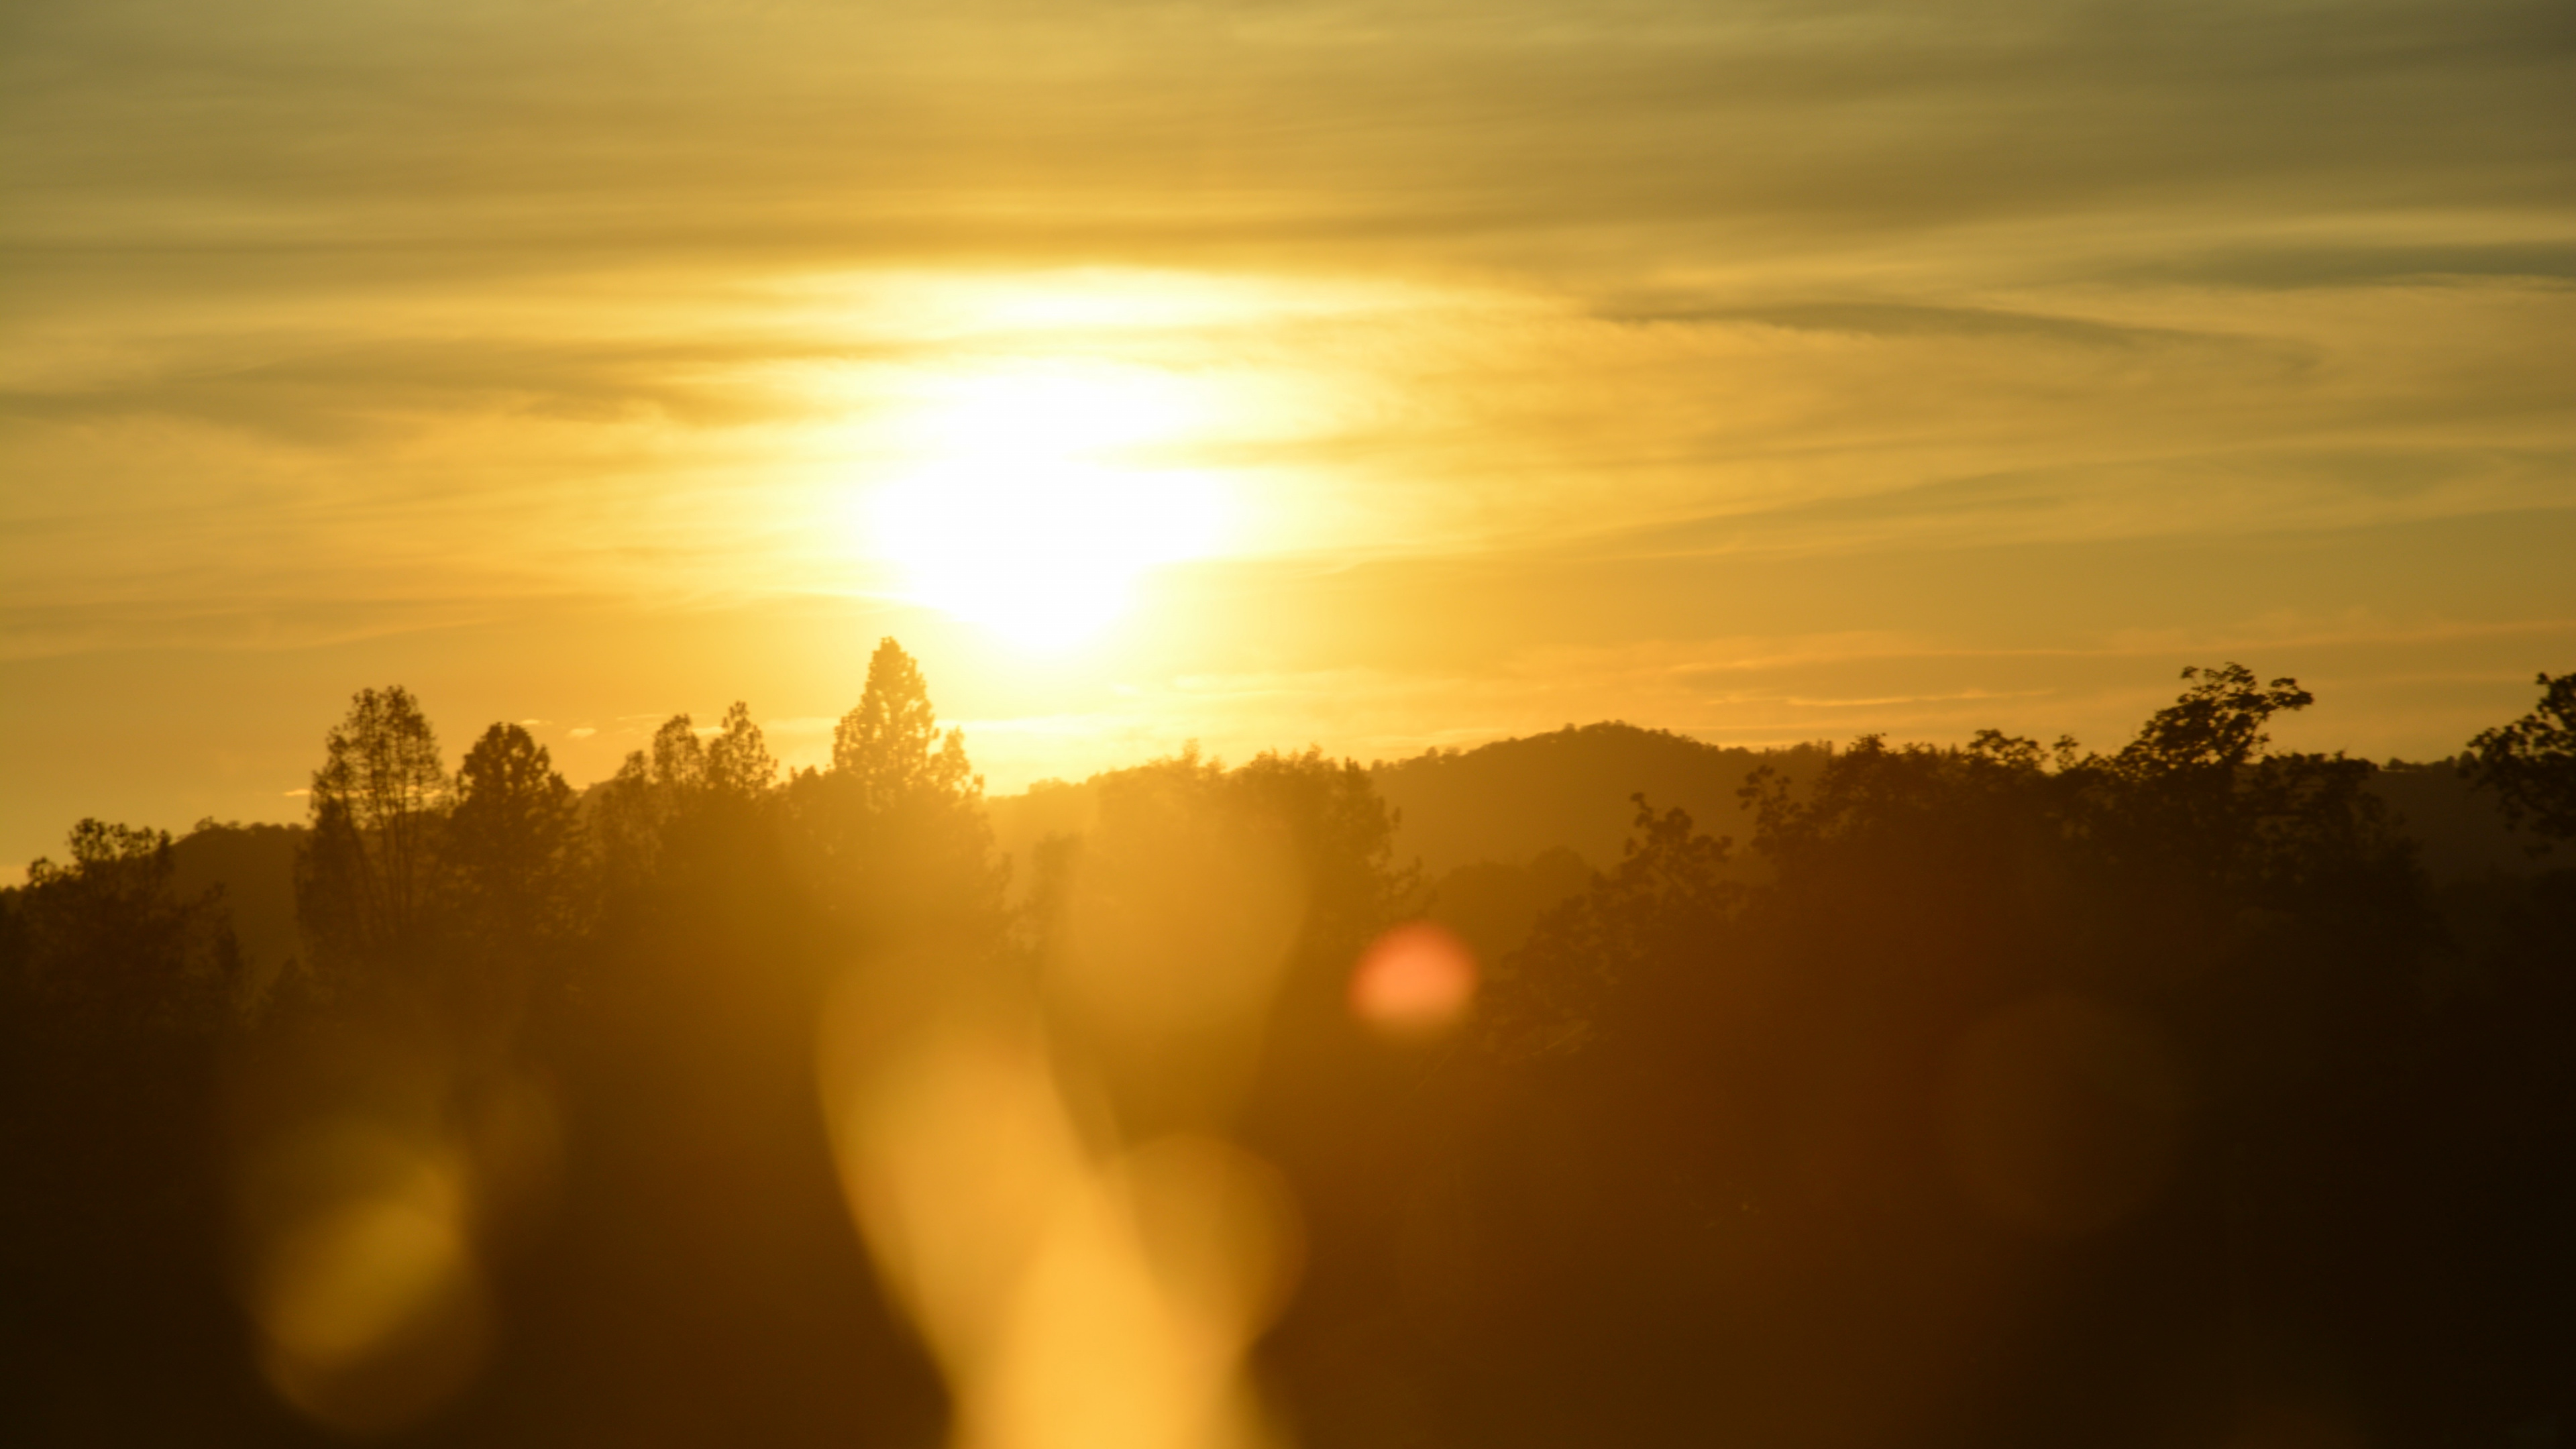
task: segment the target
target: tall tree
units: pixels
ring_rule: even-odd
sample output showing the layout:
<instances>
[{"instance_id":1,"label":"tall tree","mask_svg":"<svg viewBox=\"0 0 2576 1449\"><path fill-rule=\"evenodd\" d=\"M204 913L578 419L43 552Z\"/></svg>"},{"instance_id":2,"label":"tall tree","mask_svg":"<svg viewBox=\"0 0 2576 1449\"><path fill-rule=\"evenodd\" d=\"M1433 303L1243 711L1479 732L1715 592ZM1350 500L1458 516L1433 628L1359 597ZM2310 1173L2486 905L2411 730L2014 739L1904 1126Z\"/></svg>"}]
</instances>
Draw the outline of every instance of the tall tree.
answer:
<instances>
[{"instance_id":1,"label":"tall tree","mask_svg":"<svg viewBox=\"0 0 2576 1449\"><path fill-rule=\"evenodd\" d=\"M877 646L859 703L837 724L830 770L800 772L790 786L788 805L798 841L794 859L806 891L849 932L877 938L933 930L952 938L961 931L985 944L998 937L1004 872L991 858L991 832L983 811L983 779L972 772L961 729L940 730L927 684L915 660L890 636Z\"/></svg>"},{"instance_id":2,"label":"tall tree","mask_svg":"<svg viewBox=\"0 0 2576 1449\"><path fill-rule=\"evenodd\" d=\"M488 945L523 948L559 937L571 927L580 857L576 795L551 763L550 752L519 725L496 723L478 740L461 765L443 853L460 910L470 930Z\"/></svg>"},{"instance_id":3,"label":"tall tree","mask_svg":"<svg viewBox=\"0 0 2576 1449\"><path fill-rule=\"evenodd\" d=\"M345 720L326 735L326 762L312 777L310 804L313 833L298 864L298 913L315 953L337 967L362 958L386 958L417 942L428 919L436 869L436 839L451 792L434 731L414 697L399 685L357 692Z\"/></svg>"},{"instance_id":4,"label":"tall tree","mask_svg":"<svg viewBox=\"0 0 2576 1449\"><path fill-rule=\"evenodd\" d=\"M872 656L861 700L835 727L832 772L853 783L865 810L881 812L910 797L925 796L946 800L981 799L982 779L971 774L960 729L939 732L936 713L917 663L892 637L885 637Z\"/></svg>"},{"instance_id":5,"label":"tall tree","mask_svg":"<svg viewBox=\"0 0 2576 1449\"><path fill-rule=\"evenodd\" d=\"M600 791L593 823L605 886L611 898L631 898L650 879L661 851L662 836L676 800L703 776L703 748L692 730L689 715L680 714L665 722L657 731L650 749L630 751L613 777Z\"/></svg>"}]
</instances>

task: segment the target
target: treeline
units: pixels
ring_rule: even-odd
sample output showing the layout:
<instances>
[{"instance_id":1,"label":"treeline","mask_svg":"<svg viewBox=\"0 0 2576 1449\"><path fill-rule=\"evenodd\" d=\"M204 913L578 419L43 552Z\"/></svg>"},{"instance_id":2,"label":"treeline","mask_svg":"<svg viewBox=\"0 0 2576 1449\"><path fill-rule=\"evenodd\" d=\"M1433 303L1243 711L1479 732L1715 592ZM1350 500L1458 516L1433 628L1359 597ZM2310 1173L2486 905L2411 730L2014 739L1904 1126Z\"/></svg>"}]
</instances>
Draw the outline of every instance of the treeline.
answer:
<instances>
[{"instance_id":1,"label":"treeline","mask_svg":"<svg viewBox=\"0 0 2576 1449\"><path fill-rule=\"evenodd\" d=\"M918 1426L937 1418L932 1378L875 1293L826 1159L810 1069L813 1003L832 971L898 942L981 963L1001 954L1009 925L974 778L956 733L941 734L916 664L888 640L823 769L782 774L740 705L710 731L675 716L604 785L578 797L521 726L493 724L449 775L431 722L405 689L365 689L327 736L293 870L299 957L252 981L215 890L182 898L168 836L84 821L63 864L40 860L0 916L10 1053L5 1151L11 1168L9 1333L32 1387L14 1406L55 1438L158 1439L213 1424L249 1438L395 1430L428 1417L475 1438L471 1385L507 1434L531 1432L514 1379L550 1385L532 1401L586 1405L582 1433L617 1443L800 1436L800 1425ZM331 1223L380 1209L419 1216L440 1244L415 1263L396 1247L330 1246ZM297 1308L296 1272L321 1275L322 1306ZM369 1272L421 1279L370 1304Z\"/></svg>"},{"instance_id":2,"label":"treeline","mask_svg":"<svg viewBox=\"0 0 2576 1449\"><path fill-rule=\"evenodd\" d=\"M1276 1417L1307 1444L2519 1442L2575 1421L2576 870L2432 881L2362 760L2272 750L2267 722L2312 701L2294 682L2213 669L2109 754L1989 733L1958 750L1864 740L1745 780L1741 845L1641 796L1626 856L1595 874L1569 856L1423 878L1366 770L1308 751L1225 768L1191 753L1092 781L1083 829L1033 850L1011 882L959 734L941 731L915 662L887 640L824 768L781 773L742 705L708 730L675 717L605 785L577 796L524 729L492 725L451 775L421 706L401 689L363 691L327 739L295 868L300 959L252 982L218 894L182 895L167 836L88 821L5 902L7 1328L31 1442L394 1435L478 1443L927 1442L965 1391L923 1283L888 1232L854 1233L865 1157L816 1053L893 1060L960 1014L1035 1021L1064 1110L1102 1155L1181 1138L1232 1140L1280 1173L1303 1226L1303 1281L1254 1353ZM1476 1005L1444 1034L1377 1031L1351 995L1352 967L1397 924L1428 914L1491 944ZM2470 776L2542 839L2576 836L2576 674L2463 756ZM1012 1151L1000 1106L945 1127L963 1157Z\"/></svg>"},{"instance_id":3,"label":"treeline","mask_svg":"<svg viewBox=\"0 0 2576 1449\"><path fill-rule=\"evenodd\" d=\"M1801 798L1761 775L1744 787L1766 885L1728 880L1730 846L1640 802L1633 851L1508 962L1480 1025L1515 1134L1462 1138L1454 1166L1493 1246L1460 1273L1459 1324L1515 1322L1524 1372L1585 1362L1596 1390L1572 1419L1651 1435L1681 1414L1768 1440L2019 1442L2507 1442L2563 1421L2576 1345L2561 1307L2576 1284L2576 873L2430 884L2359 760L2270 750L2266 722L2311 697L2233 666L2207 673L2110 755L1987 732L1963 750L1858 742ZM2534 715L2473 742L2468 768L2516 814L2565 839L2576 781L2576 675L2553 681Z\"/></svg>"}]
</instances>

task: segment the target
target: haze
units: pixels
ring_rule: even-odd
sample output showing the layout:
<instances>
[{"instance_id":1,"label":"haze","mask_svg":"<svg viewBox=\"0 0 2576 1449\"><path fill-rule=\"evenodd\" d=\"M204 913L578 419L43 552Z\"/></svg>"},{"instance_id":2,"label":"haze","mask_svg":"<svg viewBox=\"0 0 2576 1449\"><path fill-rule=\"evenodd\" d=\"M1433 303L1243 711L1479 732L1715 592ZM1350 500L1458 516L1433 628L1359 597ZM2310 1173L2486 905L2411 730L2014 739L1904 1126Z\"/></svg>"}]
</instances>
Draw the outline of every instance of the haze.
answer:
<instances>
[{"instance_id":1,"label":"haze","mask_svg":"<svg viewBox=\"0 0 2576 1449\"><path fill-rule=\"evenodd\" d=\"M2528 705L2533 671L2575 659L2576 183L2564 4L2336 4L501 5L445 3L22 4L0 21L0 860L56 850L69 820L298 819L323 732L360 685L407 684L459 744L487 719L523 719L576 784L602 778L666 716L746 699L788 765L818 763L881 635L907 641L997 792L1146 759L1195 738L1223 757L1311 743L1364 761L1618 717L1726 744L2068 729L2107 746L2166 699L2179 664L2238 657L2317 691L2283 743L2429 760Z\"/></svg>"}]
</instances>

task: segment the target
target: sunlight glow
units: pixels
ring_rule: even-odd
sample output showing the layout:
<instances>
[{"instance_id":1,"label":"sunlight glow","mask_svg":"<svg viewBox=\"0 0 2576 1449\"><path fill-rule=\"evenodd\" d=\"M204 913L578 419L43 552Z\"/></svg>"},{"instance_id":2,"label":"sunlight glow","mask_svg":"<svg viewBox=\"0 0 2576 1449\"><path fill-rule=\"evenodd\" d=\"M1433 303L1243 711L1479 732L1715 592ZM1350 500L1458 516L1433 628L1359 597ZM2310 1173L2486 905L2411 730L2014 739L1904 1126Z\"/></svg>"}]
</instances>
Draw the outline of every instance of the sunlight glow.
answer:
<instances>
[{"instance_id":1,"label":"sunlight glow","mask_svg":"<svg viewBox=\"0 0 2576 1449\"><path fill-rule=\"evenodd\" d=\"M911 420L908 451L921 461L875 497L869 526L874 548L901 567L909 597L1035 648L1058 648L1086 639L1126 611L1139 575L1157 565L1205 555L1217 545L1225 518L1219 486L1204 473L1167 465L1170 452L1205 423L1206 404L1180 381L1136 368L1028 369L974 375L937 388Z\"/></svg>"}]
</instances>

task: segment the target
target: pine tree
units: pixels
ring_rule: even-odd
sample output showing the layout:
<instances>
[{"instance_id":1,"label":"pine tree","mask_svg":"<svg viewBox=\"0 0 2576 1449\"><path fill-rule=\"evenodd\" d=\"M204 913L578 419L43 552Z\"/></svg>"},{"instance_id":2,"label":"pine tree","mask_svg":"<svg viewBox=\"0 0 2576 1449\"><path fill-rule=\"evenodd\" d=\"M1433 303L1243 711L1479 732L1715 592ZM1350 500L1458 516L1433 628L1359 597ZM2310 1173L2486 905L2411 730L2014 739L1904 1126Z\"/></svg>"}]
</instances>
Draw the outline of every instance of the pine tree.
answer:
<instances>
[{"instance_id":1,"label":"pine tree","mask_svg":"<svg viewBox=\"0 0 2576 1449\"><path fill-rule=\"evenodd\" d=\"M436 841L451 794L433 729L410 692L399 686L359 691L345 720L326 735L326 762L313 776L309 802L314 832L298 862L298 913L315 957L335 971L363 960L381 961L417 945L429 918L436 871Z\"/></svg>"}]
</instances>

